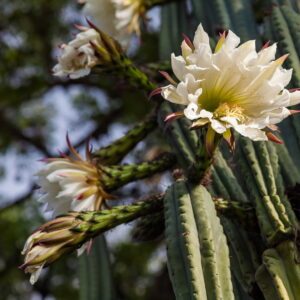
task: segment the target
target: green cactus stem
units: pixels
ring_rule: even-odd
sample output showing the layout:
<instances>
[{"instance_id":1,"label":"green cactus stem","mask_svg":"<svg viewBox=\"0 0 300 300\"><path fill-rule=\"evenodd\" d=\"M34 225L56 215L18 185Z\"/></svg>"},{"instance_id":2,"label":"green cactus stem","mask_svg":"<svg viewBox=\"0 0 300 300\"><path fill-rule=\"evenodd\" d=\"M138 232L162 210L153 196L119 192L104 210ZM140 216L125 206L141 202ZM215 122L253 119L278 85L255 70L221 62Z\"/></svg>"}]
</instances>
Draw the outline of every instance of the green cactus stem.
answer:
<instances>
[{"instance_id":1,"label":"green cactus stem","mask_svg":"<svg viewBox=\"0 0 300 300\"><path fill-rule=\"evenodd\" d=\"M93 153L93 156L96 160L98 162L103 165L103 164L107 165L118 164L133 148L151 132L157 127L157 122L155 114L151 114L146 120L140 123L127 132L125 135L111 144L98 150Z\"/></svg>"},{"instance_id":2,"label":"green cactus stem","mask_svg":"<svg viewBox=\"0 0 300 300\"><path fill-rule=\"evenodd\" d=\"M85 253L80 256L79 261L79 275L80 281L79 300L110 300L115 299L115 289L113 281L112 276L109 253L104 236L101 236L94 239L92 248L89 254Z\"/></svg>"},{"instance_id":3,"label":"green cactus stem","mask_svg":"<svg viewBox=\"0 0 300 300\"><path fill-rule=\"evenodd\" d=\"M180 180L169 188L164 199L165 207L165 217L167 249L169 265L169 271L175 294L177 299L204 299L213 300L218 299L227 300L234 299L229 266L229 253L225 236L216 213L213 201L210 195L203 186L191 186L184 181Z\"/></svg>"},{"instance_id":4,"label":"green cactus stem","mask_svg":"<svg viewBox=\"0 0 300 300\"><path fill-rule=\"evenodd\" d=\"M298 223L294 213L288 200L285 195L282 194L277 186L279 182L276 178L279 174L274 159L270 157L268 148L264 142L258 142L254 143L249 140L244 138L240 138L238 148L239 161L243 174L246 185L253 198L256 208L257 217L262 234L270 246L271 245L275 245L282 241L295 235L298 229Z\"/></svg>"},{"instance_id":5,"label":"green cactus stem","mask_svg":"<svg viewBox=\"0 0 300 300\"><path fill-rule=\"evenodd\" d=\"M120 64L120 68L117 71L117 75L120 76L120 75L132 86L144 91L148 94L150 94L153 90L157 88L157 85L151 81L145 73L144 73L138 68L135 65L128 57L123 57L123 58Z\"/></svg>"},{"instance_id":6,"label":"green cactus stem","mask_svg":"<svg viewBox=\"0 0 300 300\"><path fill-rule=\"evenodd\" d=\"M64 255L73 251L80 247L94 237L119 225L130 222L142 216L161 211L163 207L162 195L158 195L150 197L145 201L138 202L131 205L119 206L111 209L98 211L74 212L70 212L66 214L49 221L36 229L30 238L32 242L26 249L26 262L20 267L26 270L39 266L46 266L60 258ZM30 255L37 252L41 254Z\"/></svg>"},{"instance_id":7,"label":"green cactus stem","mask_svg":"<svg viewBox=\"0 0 300 300\"><path fill-rule=\"evenodd\" d=\"M263 265L257 270L256 277L257 281L264 295L266 300L295 300L299 299L300 291L300 273L299 254L296 245L291 241L285 241L277 246L276 248L268 249L263 253Z\"/></svg>"},{"instance_id":8,"label":"green cactus stem","mask_svg":"<svg viewBox=\"0 0 300 300\"><path fill-rule=\"evenodd\" d=\"M238 282L245 293L252 294L258 289L255 283L255 273L260 264L260 247L257 248L256 241L253 237L248 230L244 230L239 223L233 220L223 216L221 216L221 220L228 242L230 254L231 269ZM261 245L263 243L260 241Z\"/></svg>"},{"instance_id":9,"label":"green cactus stem","mask_svg":"<svg viewBox=\"0 0 300 300\"><path fill-rule=\"evenodd\" d=\"M165 171L175 166L176 162L175 156L171 153L162 153L159 157L149 162L145 162L138 164L118 166L100 166L100 171L107 175L100 180L102 185L107 192L114 190L128 183L151 176L159 172Z\"/></svg>"}]
</instances>

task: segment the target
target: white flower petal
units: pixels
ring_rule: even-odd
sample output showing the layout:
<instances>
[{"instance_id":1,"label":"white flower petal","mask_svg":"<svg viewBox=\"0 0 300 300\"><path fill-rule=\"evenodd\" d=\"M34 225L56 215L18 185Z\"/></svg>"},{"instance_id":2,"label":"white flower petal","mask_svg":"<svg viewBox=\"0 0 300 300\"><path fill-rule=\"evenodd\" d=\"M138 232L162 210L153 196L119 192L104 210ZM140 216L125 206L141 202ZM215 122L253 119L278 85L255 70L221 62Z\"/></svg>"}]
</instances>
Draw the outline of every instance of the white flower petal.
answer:
<instances>
[{"instance_id":1,"label":"white flower petal","mask_svg":"<svg viewBox=\"0 0 300 300\"><path fill-rule=\"evenodd\" d=\"M210 120L212 129L214 129L217 133L221 134L225 132L226 130L226 128L222 123L215 119L212 119Z\"/></svg>"},{"instance_id":2,"label":"white flower petal","mask_svg":"<svg viewBox=\"0 0 300 300\"><path fill-rule=\"evenodd\" d=\"M193 43L196 49L197 48L201 45L199 44L207 44L209 47L209 38L208 34L204 31L202 24L200 24L197 29L195 33L195 34L194 38Z\"/></svg>"},{"instance_id":3,"label":"white flower petal","mask_svg":"<svg viewBox=\"0 0 300 300\"><path fill-rule=\"evenodd\" d=\"M262 50L258 53L258 59L256 63L261 65L265 65L269 63L273 60L275 59L275 55L277 47L277 45L275 42L274 44Z\"/></svg>"},{"instance_id":4,"label":"white flower petal","mask_svg":"<svg viewBox=\"0 0 300 300\"><path fill-rule=\"evenodd\" d=\"M230 30L229 30L223 45L222 45L221 49L225 49L227 52L231 51L236 48L239 44L240 42L240 38Z\"/></svg>"},{"instance_id":5,"label":"white flower petal","mask_svg":"<svg viewBox=\"0 0 300 300\"><path fill-rule=\"evenodd\" d=\"M291 93L290 94L290 101L289 106L292 106L300 103L300 91L295 91Z\"/></svg>"},{"instance_id":6,"label":"white flower petal","mask_svg":"<svg viewBox=\"0 0 300 300\"><path fill-rule=\"evenodd\" d=\"M177 93L177 89L172 85L168 85L168 86L162 88L161 94L162 96L163 97L173 103L180 104L184 104L184 105L188 104L188 100L187 98L183 98Z\"/></svg>"},{"instance_id":7,"label":"white flower petal","mask_svg":"<svg viewBox=\"0 0 300 300\"><path fill-rule=\"evenodd\" d=\"M187 118L191 120L196 120L194 119L200 118L200 113L198 111L198 105L194 103L190 103L184 110L184 113Z\"/></svg>"},{"instance_id":8,"label":"white flower petal","mask_svg":"<svg viewBox=\"0 0 300 300\"><path fill-rule=\"evenodd\" d=\"M254 128L248 127L244 125L239 125L234 127L235 130L242 135L249 138L254 141L264 141L268 140L267 136L266 136L265 132L257 128Z\"/></svg>"},{"instance_id":9,"label":"white flower petal","mask_svg":"<svg viewBox=\"0 0 300 300\"><path fill-rule=\"evenodd\" d=\"M171 64L173 71L175 75L179 80L183 80L184 76L186 73L186 68L185 70L186 64L186 63L183 57L181 56L175 56L174 52L173 54L172 52L171 59Z\"/></svg>"},{"instance_id":10,"label":"white flower petal","mask_svg":"<svg viewBox=\"0 0 300 300\"><path fill-rule=\"evenodd\" d=\"M184 42L182 46L183 56L172 56L172 68L180 81L177 87L166 87L167 91L161 95L169 101L185 105L184 114L190 120L204 118L209 120L212 128L218 133L222 134L229 128L233 127L241 134L255 140L268 140L265 132L261 130L270 125L278 123L291 114L287 107L300 103L300 91L291 93L285 89L291 80L292 70L287 70L281 67L285 56L275 61L276 43L262 50L257 53L254 40L248 41L238 46L241 40L233 32L229 31L223 43L215 54L211 52L208 35L204 32L203 27L199 24L194 40L195 50L190 49ZM175 94L170 96L171 92Z\"/></svg>"},{"instance_id":11,"label":"white flower petal","mask_svg":"<svg viewBox=\"0 0 300 300\"><path fill-rule=\"evenodd\" d=\"M39 265L38 267L36 267L35 271L33 271L30 277L30 282L33 286L36 283L40 275L43 268L44 264Z\"/></svg>"}]
</instances>

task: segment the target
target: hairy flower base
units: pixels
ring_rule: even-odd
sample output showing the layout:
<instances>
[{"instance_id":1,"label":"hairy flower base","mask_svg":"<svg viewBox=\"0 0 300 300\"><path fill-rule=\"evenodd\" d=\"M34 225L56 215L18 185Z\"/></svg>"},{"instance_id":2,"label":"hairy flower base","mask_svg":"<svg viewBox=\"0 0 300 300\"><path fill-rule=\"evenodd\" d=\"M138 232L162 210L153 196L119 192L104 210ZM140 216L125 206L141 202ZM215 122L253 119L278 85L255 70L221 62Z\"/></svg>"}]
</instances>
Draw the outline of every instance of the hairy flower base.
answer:
<instances>
[{"instance_id":1,"label":"hairy flower base","mask_svg":"<svg viewBox=\"0 0 300 300\"><path fill-rule=\"evenodd\" d=\"M184 116L193 121L192 129L207 125L218 134L222 135L228 140L232 135L230 129L234 129L239 133L256 141L267 140L273 134L268 131L273 125L281 121L292 113L286 107L300 103L300 91L296 90L290 91L283 88L291 81L292 70L286 70L281 67L288 55L283 56L275 60L276 44L269 47L267 45L257 53L255 49L255 41L249 41L239 46L240 39L231 31L221 36L213 52L209 43L209 38L200 23L192 43L186 36L182 44L182 56L172 55L172 68L174 73L179 81L179 84L167 74L163 74L171 84L161 89L161 95L168 101L186 106L182 112ZM169 115L166 120L173 119Z\"/></svg>"}]
</instances>

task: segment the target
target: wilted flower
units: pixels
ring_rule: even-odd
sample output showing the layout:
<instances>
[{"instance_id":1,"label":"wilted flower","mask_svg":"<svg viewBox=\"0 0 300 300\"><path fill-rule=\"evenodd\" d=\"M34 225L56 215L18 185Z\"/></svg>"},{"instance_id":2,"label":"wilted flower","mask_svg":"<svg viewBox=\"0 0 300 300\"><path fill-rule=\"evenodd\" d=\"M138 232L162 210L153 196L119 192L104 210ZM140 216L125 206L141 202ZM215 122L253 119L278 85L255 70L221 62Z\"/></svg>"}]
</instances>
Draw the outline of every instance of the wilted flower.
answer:
<instances>
[{"instance_id":1,"label":"wilted flower","mask_svg":"<svg viewBox=\"0 0 300 300\"><path fill-rule=\"evenodd\" d=\"M140 23L139 25L140 16L144 14L145 8L143 4L143 0L80 0L81 3L85 3L84 11L87 15L92 17L95 23L100 29L114 38L120 42L122 46L127 47L130 41L132 33L140 34Z\"/></svg>"},{"instance_id":2,"label":"wilted flower","mask_svg":"<svg viewBox=\"0 0 300 300\"><path fill-rule=\"evenodd\" d=\"M223 33L213 52L209 43L209 38L200 23L192 43L186 36L182 44L182 56L171 55L172 67L174 73L180 82L177 84L169 75L165 75L171 84L162 88L162 96L168 101L187 106L182 113L174 114L167 119L184 115L189 119L194 121L192 128L208 125L209 132L215 132L227 138L231 135L230 129L234 128L239 133L255 141L267 140L270 135L265 130L269 127L274 129L274 125L293 113L285 107L300 103L300 91L291 92L283 88L291 81L292 69L288 70L281 67L288 55L284 55L275 61L276 43L269 47L265 45L258 53L255 49L255 41L251 40L242 44L238 47L241 39L229 30L227 36Z\"/></svg>"},{"instance_id":3,"label":"wilted flower","mask_svg":"<svg viewBox=\"0 0 300 300\"><path fill-rule=\"evenodd\" d=\"M54 66L53 71L55 76L70 76L70 78L74 79L82 77L88 75L93 67L98 63L99 59L96 55L95 48L92 46L95 45L101 47L102 42L99 32L92 28L82 27L79 28L83 31L76 35L76 38L69 43L61 45L60 49L61 48L63 52L61 56L58 59L58 64Z\"/></svg>"},{"instance_id":4,"label":"wilted flower","mask_svg":"<svg viewBox=\"0 0 300 300\"><path fill-rule=\"evenodd\" d=\"M100 180L104 176L96 167L88 149L86 151L86 161L75 151L68 138L67 139L72 157L62 154L63 158L53 158L42 160L48 162L37 174L38 178L37 182L41 188L45 195L41 197L40 201L46 203L53 210L56 215L64 213L68 211L76 211L99 210L104 199L112 198L106 193L101 185Z\"/></svg>"}]
</instances>

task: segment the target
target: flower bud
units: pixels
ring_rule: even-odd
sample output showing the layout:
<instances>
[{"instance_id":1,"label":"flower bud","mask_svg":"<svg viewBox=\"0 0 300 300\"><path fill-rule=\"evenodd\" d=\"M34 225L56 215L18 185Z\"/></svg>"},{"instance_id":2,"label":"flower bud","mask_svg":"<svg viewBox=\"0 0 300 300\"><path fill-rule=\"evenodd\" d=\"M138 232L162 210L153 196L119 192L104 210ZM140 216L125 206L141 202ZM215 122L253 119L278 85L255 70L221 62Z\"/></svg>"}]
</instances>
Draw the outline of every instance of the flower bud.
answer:
<instances>
[{"instance_id":1,"label":"flower bud","mask_svg":"<svg viewBox=\"0 0 300 300\"><path fill-rule=\"evenodd\" d=\"M25 262L20 268L25 270L25 273L31 273L30 283L34 284L37 280L41 272L42 268L55 261L63 255L74 250L79 247L79 246L84 234L81 232L77 232L70 230L73 228L80 222L70 214L69 215L63 216L46 223L38 228L27 240L22 252L25 256Z\"/></svg>"}]
</instances>

